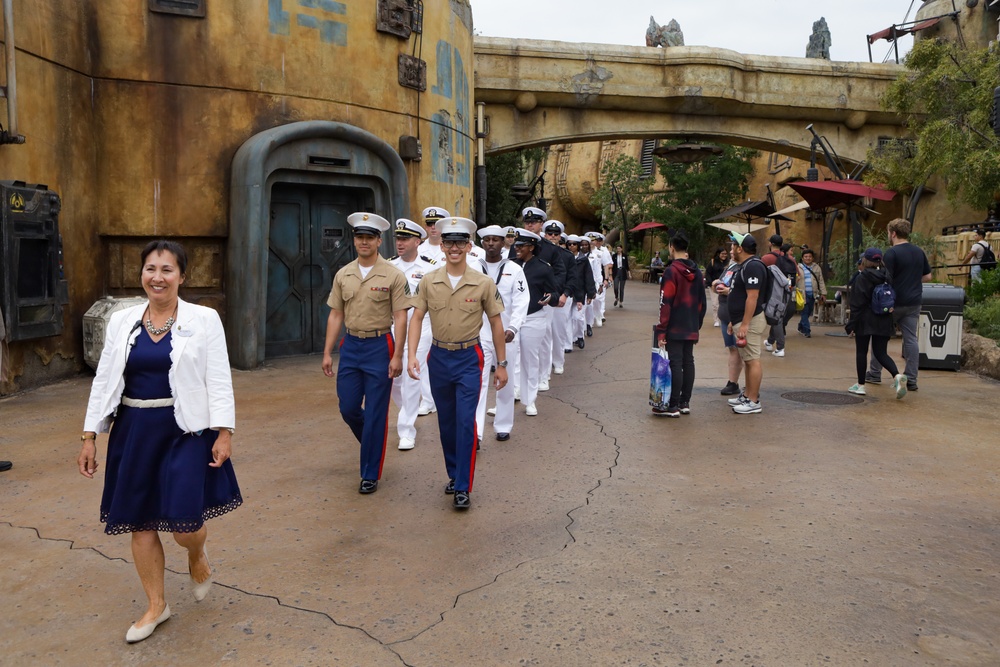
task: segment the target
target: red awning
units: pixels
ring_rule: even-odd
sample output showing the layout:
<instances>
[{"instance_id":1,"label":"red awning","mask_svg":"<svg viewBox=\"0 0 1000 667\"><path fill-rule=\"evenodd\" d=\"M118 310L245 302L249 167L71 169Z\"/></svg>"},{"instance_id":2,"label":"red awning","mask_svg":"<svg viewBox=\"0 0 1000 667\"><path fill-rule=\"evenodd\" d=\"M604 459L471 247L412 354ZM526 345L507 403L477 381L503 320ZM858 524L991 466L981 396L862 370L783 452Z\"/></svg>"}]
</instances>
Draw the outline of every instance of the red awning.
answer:
<instances>
[{"instance_id":1,"label":"red awning","mask_svg":"<svg viewBox=\"0 0 1000 667\"><path fill-rule=\"evenodd\" d=\"M655 228L664 227L663 223L653 222L645 222L637 225L630 230L630 232L642 231Z\"/></svg>"},{"instance_id":2,"label":"red awning","mask_svg":"<svg viewBox=\"0 0 1000 667\"><path fill-rule=\"evenodd\" d=\"M903 36L917 32L921 30L929 28L935 25L942 19L952 15L948 14L917 22L913 22L893 25L888 28L869 35L868 40L870 45L881 39L885 39L891 42Z\"/></svg>"},{"instance_id":3,"label":"red awning","mask_svg":"<svg viewBox=\"0 0 1000 667\"><path fill-rule=\"evenodd\" d=\"M875 199L883 201L891 201L895 196L895 192L866 185L862 182L845 179L813 182L805 181L792 182L787 185L800 194L809 204L812 209L822 209L834 207L840 205L850 205L858 200L866 198Z\"/></svg>"}]
</instances>

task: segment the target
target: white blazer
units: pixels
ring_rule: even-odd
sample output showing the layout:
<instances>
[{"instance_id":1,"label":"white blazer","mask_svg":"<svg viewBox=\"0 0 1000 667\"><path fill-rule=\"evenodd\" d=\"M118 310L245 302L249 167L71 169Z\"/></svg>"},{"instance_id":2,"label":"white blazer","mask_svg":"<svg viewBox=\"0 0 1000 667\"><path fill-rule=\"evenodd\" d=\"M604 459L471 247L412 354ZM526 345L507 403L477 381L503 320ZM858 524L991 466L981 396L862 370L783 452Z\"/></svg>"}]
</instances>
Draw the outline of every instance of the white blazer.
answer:
<instances>
[{"instance_id":1,"label":"white blazer","mask_svg":"<svg viewBox=\"0 0 1000 667\"><path fill-rule=\"evenodd\" d=\"M195 432L210 428L235 428L235 411L231 372L223 327L217 312L210 308L189 303L179 299L176 321L171 332L171 366L168 377L171 394L175 400L174 413L177 424L185 432ZM128 354L135 340L147 303L113 313L105 334L105 343L89 398L84 430L99 433L108 431L124 391L124 374Z\"/></svg>"}]
</instances>

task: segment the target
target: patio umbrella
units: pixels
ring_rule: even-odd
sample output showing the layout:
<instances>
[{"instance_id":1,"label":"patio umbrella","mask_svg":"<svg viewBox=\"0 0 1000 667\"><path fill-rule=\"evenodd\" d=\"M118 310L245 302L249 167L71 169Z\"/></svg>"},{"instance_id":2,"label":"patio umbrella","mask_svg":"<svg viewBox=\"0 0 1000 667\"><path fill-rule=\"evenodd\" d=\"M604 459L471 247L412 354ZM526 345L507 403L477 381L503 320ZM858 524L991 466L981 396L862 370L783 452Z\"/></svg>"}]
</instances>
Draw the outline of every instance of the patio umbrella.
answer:
<instances>
[{"instance_id":1,"label":"patio umbrella","mask_svg":"<svg viewBox=\"0 0 1000 667\"><path fill-rule=\"evenodd\" d=\"M824 209L839 206L849 207L865 197L882 201L891 201L895 196L896 192L870 186L859 181L845 180L811 181L801 181L789 183L790 187L803 197L812 209Z\"/></svg>"},{"instance_id":2,"label":"patio umbrella","mask_svg":"<svg viewBox=\"0 0 1000 667\"><path fill-rule=\"evenodd\" d=\"M764 218L770 220L791 220L785 216L776 214L772 205L766 200L759 201L748 201L724 211L704 221L709 225L732 232L745 233L750 233L769 226L770 222L752 222L755 218L759 219ZM732 217L741 218L744 222L719 222Z\"/></svg>"},{"instance_id":3,"label":"patio umbrella","mask_svg":"<svg viewBox=\"0 0 1000 667\"><path fill-rule=\"evenodd\" d=\"M637 225L630 230L630 232L645 231L652 229L666 227L662 223L654 222L645 222ZM652 253L652 242L650 242L650 253Z\"/></svg>"}]
</instances>

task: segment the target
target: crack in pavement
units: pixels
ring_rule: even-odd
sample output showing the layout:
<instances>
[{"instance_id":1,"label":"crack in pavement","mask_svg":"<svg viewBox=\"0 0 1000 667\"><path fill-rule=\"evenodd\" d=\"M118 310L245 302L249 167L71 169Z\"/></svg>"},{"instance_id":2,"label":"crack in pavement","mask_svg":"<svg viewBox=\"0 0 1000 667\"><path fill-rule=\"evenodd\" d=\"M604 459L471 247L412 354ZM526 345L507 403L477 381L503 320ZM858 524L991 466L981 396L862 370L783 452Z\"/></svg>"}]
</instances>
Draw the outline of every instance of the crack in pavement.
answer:
<instances>
[{"instance_id":1,"label":"crack in pavement","mask_svg":"<svg viewBox=\"0 0 1000 667\"><path fill-rule=\"evenodd\" d=\"M275 602L279 607L314 615L325 618L338 627L359 632L388 650L399 659L400 663L406 667L416 667L405 661L399 653L392 648L393 642L388 643L380 640L362 627L338 621L327 612L289 604L282 602L278 596L247 591L235 586L214 581L213 584L241 594ZM109 556L96 547L77 547L74 540L63 538L48 537L42 536L38 529L32 526L20 526L7 521L0 521L0 525L6 525L12 528L33 531L38 539L43 541L67 543L71 551L91 551L109 561L116 561L135 565L124 558ZM179 572L170 568L165 568L165 572L169 572L177 575L188 576L188 572Z\"/></svg>"},{"instance_id":2,"label":"crack in pavement","mask_svg":"<svg viewBox=\"0 0 1000 667\"><path fill-rule=\"evenodd\" d=\"M571 402L556 397L550 394L546 397L568 406L573 409L580 415L597 425L599 435L610 439L615 451L614 459L608 470L607 476L598 479L595 485L586 491L583 503L567 511L566 515L569 521L564 527L568 534L569 538L557 552L564 551L577 541L573 532L573 526L576 521L572 514L588 506L595 491L601 487L603 481L611 479L617 466L621 450L616 438L608 434L603 423L578 407ZM450 609L440 613L438 620L411 636L391 643L394 645L412 641L444 622L447 613L456 609L459 603L463 597L482 590L497 583L501 577L514 571L527 564L550 558L551 554L526 559L495 575L493 579L483 584L461 592L457 594Z\"/></svg>"}]
</instances>

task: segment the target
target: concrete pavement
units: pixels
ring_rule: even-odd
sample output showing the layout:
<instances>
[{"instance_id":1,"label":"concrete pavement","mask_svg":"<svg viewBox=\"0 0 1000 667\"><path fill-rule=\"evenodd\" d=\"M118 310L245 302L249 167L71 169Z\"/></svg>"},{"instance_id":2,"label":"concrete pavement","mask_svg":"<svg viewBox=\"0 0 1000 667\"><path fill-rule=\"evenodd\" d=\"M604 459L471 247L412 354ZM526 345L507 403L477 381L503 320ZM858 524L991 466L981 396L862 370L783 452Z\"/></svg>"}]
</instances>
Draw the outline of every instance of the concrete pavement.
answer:
<instances>
[{"instance_id":1,"label":"concrete pavement","mask_svg":"<svg viewBox=\"0 0 1000 667\"><path fill-rule=\"evenodd\" d=\"M419 418L417 448L398 452L392 426L380 490L372 496L358 495L358 446L337 413L334 382L322 376L319 357L275 360L256 372L235 372L238 421L234 461L246 503L235 512L209 522L209 548L217 584L201 604L192 599L184 552L166 536L167 598L175 615L146 642L126 646L123 634L145 607L126 537L104 535L97 518L103 467L94 481L81 478L74 465L90 379L85 377L0 400L0 458L14 460L15 469L0 474L0 664L142 664L397 665L1000 665L1000 509L997 383L962 373L922 371L919 392L896 402L887 382L855 405L819 405L791 399L844 398L853 378L853 341L814 329L813 339L791 336L786 358L765 357L762 415L733 415L718 391L725 384L725 353L710 320L695 351L698 374L691 415L680 419L653 418L647 404L650 327L655 317L656 287L629 283L627 308L615 310L538 401L539 417L526 418L519 403L511 441L497 444L488 424L478 462L470 512L452 510L434 416ZM102 463L106 436L97 443Z\"/></svg>"}]
</instances>

